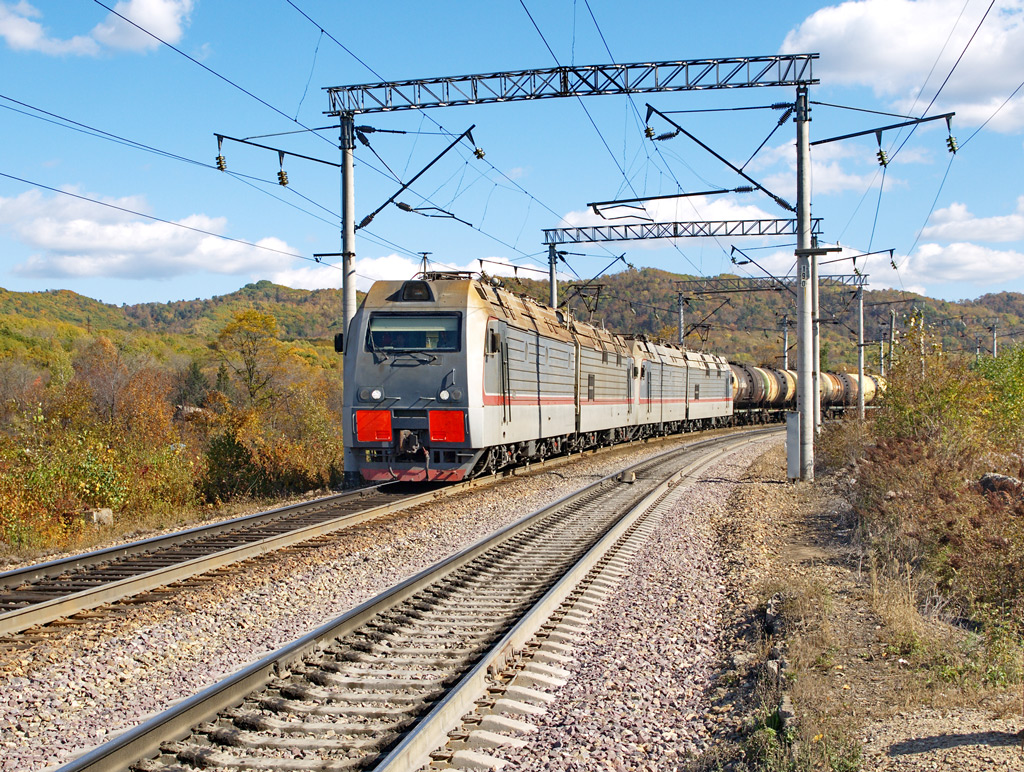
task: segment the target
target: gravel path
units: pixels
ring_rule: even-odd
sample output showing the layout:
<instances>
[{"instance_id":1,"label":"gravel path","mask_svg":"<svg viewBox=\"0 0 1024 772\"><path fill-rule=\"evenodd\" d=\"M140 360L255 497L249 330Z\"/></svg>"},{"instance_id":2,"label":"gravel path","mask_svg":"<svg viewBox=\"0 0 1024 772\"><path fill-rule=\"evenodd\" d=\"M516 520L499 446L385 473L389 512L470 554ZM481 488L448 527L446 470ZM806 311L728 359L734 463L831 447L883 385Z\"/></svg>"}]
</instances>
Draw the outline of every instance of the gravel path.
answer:
<instances>
[{"instance_id":1,"label":"gravel path","mask_svg":"<svg viewBox=\"0 0 1024 772\"><path fill-rule=\"evenodd\" d=\"M712 516L723 507L749 465L769 447L763 441L739 451L709 467L665 517L662 527L633 559L630 572L591 621L585 640L575 648L570 681L557 692L545 715L532 721L540 728L520 751L501 750L493 754L511 763L504 770L584 771L599 770L674 770L706 747L712 732L731 717L710 709L712 678L721 655L718 644L726 589L717 557Z\"/></svg>"},{"instance_id":2,"label":"gravel path","mask_svg":"<svg viewBox=\"0 0 1024 772\"><path fill-rule=\"evenodd\" d=\"M496 489L473 492L347 530L344 538L292 553L257 560L192 590L139 606L125 606L123 616L88 621L26 651L0 654L0 772L26 772L69 761L72 756L104 740L296 638L460 548L599 477L666 450L669 444L630 449L560 467L557 471L516 479ZM701 630L701 647L690 652L688 628L678 634L666 626L657 644L666 663L685 664L691 658L695 669L684 680L693 697L712 651L713 631ZM709 620L714 601L690 601L692 578L686 577L670 583L677 598L673 619L684 609L687 624L702 625ZM709 558L699 553L710 537L702 532L687 570L697 575L714 570ZM634 700L624 675L608 678L620 684L618 701ZM667 557L677 551L672 540L653 549L656 557ZM637 643L648 632L646 624L631 629ZM698 495L711 507L722 492ZM644 699L656 698L657 691L644 690ZM673 445L694 440L686 436ZM642 582L630 594L642 591Z\"/></svg>"}]
</instances>

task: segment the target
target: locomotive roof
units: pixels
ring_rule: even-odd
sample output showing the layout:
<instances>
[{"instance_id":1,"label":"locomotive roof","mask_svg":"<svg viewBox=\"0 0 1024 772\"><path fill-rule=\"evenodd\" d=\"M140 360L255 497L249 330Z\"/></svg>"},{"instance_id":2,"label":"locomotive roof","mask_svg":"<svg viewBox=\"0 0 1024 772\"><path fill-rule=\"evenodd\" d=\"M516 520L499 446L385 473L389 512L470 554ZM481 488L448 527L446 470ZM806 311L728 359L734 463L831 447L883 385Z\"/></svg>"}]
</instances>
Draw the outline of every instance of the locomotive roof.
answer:
<instances>
[{"instance_id":1,"label":"locomotive roof","mask_svg":"<svg viewBox=\"0 0 1024 772\"><path fill-rule=\"evenodd\" d=\"M725 364L725 358L703 352L687 351L675 344L651 340L643 335L619 335L592 324L575 319L564 311L552 308L526 295L511 292L495 281L488 281L463 274L427 274L424 278L407 281L376 281L368 292L364 302L372 308L388 305L400 297L406 285L415 282L429 284L432 300L410 304L410 309L422 310L424 302L429 302L431 307L441 309L485 305L490 315L518 328L534 331L542 335L570 342L575 338L583 345L598 350L627 354L633 349L637 348L663 359L697 362L708 364Z\"/></svg>"}]
</instances>

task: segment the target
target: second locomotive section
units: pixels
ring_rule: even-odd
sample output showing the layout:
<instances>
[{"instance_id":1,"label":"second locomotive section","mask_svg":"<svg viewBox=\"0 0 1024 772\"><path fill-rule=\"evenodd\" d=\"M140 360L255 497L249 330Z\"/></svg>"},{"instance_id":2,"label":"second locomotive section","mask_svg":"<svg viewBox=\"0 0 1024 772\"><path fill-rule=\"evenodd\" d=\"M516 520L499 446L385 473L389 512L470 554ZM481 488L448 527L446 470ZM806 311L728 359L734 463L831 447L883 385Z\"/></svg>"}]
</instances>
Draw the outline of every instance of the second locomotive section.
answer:
<instances>
[{"instance_id":1,"label":"second locomotive section","mask_svg":"<svg viewBox=\"0 0 1024 772\"><path fill-rule=\"evenodd\" d=\"M733 374L725 358L633 337L622 337L564 316L562 312L463 274L428 274L419 280L375 282L354 318L349 331L346 358L345 410L352 422L347 459L365 480L458 480L532 459L651 435L726 424L733 413Z\"/></svg>"}]
</instances>

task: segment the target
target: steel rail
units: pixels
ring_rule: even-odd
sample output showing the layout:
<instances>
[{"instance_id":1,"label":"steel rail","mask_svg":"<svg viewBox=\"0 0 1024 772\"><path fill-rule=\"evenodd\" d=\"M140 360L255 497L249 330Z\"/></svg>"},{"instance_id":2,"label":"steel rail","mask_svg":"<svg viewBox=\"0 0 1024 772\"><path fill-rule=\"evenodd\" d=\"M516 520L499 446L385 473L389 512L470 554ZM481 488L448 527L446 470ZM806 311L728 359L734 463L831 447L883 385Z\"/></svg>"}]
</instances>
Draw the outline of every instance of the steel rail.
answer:
<instances>
[{"instance_id":1,"label":"steel rail","mask_svg":"<svg viewBox=\"0 0 1024 772\"><path fill-rule=\"evenodd\" d=\"M372 506L358 512L348 512L318 523L161 567L132 576L36 602L0 613L0 636L10 636L31 628L181 581L238 562L249 559L374 519L472 489L496 484L510 475L535 473L565 464L582 454L550 458L516 469L405 497L393 502ZM190 529L0 573L0 592L137 556L141 556L264 523L270 523L320 508L350 504L361 498L392 495L386 491L390 483L346 492ZM652 438L585 451L586 455L630 447L639 442L666 441L680 436L672 435L664 438Z\"/></svg>"},{"instance_id":2,"label":"steel rail","mask_svg":"<svg viewBox=\"0 0 1024 772\"><path fill-rule=\"evenodd\" d=\"M686 478L694 476L720 457L740 447L764 438L748 436L730 443L689 464L668 477L622 517L522 619L473 668L433 710L374 768L374 772L411 772L430 762L429 754L445 744L449 732L458 726L462 717L473 709L475 701L486 692L489 673L502 669L514 653L520 652L600 561L604 560L621 539L664 495L666 491Z\"/></svg>"},{"instance_id":3,"label":"steel rail","mask_svg":"<svg viewBox=\"0 0 1024 772\"><path fill-rule=\"evenodd\" d=\"M44 578L50 578L66 572L96 565L127 556L149 552L156 548L161 548L186 542L200 535L212 535L256 522L279 517L313 505L352 498L378 490L382 485L325 497L308 502L303 502L218 522L213 524L198 526L170 534L154 537L16 569L0 572L0 588L7 588Z\"/></svg>"},{"instance_id":4,"label":"steel rail","mask_svg":"<svg viewBox=\"0 0 1024 772\"><path fill-rule=\"evenodd\" d=\"M359 629L373 619L462 568L499 543L519 534L550 514L582 500L623 473L619 472L597 481L505 527L362 604L268 656L244 668L142 724L93 749L60 768L59 772L120 772L156 754L164 744L186 738L194 728L214 719L219 713L243 702L246 698L302 667L303 659L327 648L332 642ZM465 711L472 692L488 669L524 643L543 623L558 597L564 598L576 584L564 577L545 593L529 616L507 632L484 658L475 664L459 681L458 691L445 696L420 723L425 727L409 734L381 760L382 770L413 769L404 765L415 759L421 760L443 742L443 737ZM739 439L734 435L714 437L665 452L630 467L626 471L663 463L670 457L692 453L717 444L739 446L782 430L771 428L744 431ZM728 450L722 449L713 455L702 457L669 479L691 474ZM569 575L578 579L586 574L589 559L583 558L570 568ZM631 508L631 512L658 498L658 487ZM600 539L600 544L611 545L619 535L619 525Z\"/></svg>"}]
</instances>

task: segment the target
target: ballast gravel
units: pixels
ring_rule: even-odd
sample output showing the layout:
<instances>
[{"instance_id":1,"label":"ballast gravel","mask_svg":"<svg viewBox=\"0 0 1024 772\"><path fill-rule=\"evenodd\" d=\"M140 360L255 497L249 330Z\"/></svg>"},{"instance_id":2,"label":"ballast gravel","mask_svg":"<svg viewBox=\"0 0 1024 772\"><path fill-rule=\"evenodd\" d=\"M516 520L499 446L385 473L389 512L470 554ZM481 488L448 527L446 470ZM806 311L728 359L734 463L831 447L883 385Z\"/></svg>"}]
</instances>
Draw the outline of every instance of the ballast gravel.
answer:
<instances>
[{"instance_id":1,"label":"ballast gravel","mask_svg":"<svg viewBox=\"0 0 1024 772\"><path fill-rule=\"evenodd\" d=\"M516 478L504 485L463 494L345 530L342 537L264 557L153 602L112 607L113 614L73 625L27 649L0 652L0 772L27 772L61 764L304 634L459 549L592 481L693 438L681 438L677 443L643 446L571 463L549 472ZM644 768L622 758L622 746L637 749L628 756L660 768L650 760L702 747L704 717L698 712L703 686L714 660L718 594L708 512L723 505L734 479L766 446L761 442L712 465L688 498L687 510L649 545L615 599L601 612L601 628L580 652L579 672L548 717L554 723L530 743L534 753L516 761L524 769L591 769L593 760L603 759L610 768ZM650 725L653 708L665 709L676 727Z\"/></svg>"},{"instance_id":2,"label":"ballast gravel","mask_svg":"<svg viewBox=\"0 0 1024 772\"><path fill-rule=\"evenodd\" d=\"M568 682L556 691L544 715L531 720L538 728L522 749L492 753L508 763L504 770L544 770L548 772L604 770L676 770L708 747L711 736L732 718L711 708L710 698L721 653L719 645L726 590L717 551L713 516L725 506L749 465L769 447L762 441L710 465L665 514L661 525L629 563L628 570L607 602L596 609L585 634L575 646Z\"/></svg>"}]
</instances>

